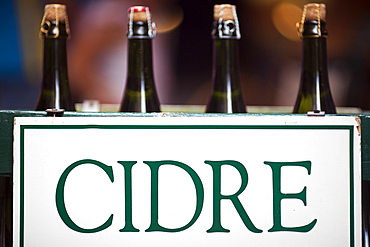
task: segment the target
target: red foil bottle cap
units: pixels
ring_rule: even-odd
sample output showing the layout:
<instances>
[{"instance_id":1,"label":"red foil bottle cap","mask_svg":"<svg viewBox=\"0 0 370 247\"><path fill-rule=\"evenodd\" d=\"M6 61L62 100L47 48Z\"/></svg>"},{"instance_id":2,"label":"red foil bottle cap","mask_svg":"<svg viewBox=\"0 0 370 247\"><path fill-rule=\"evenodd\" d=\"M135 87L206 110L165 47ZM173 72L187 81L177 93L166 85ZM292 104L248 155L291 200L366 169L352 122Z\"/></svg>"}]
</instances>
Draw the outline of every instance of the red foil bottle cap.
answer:
<instances>
[{"instance_id":1,"label":"red foil bottle cap","mask_svg":"<svg viewBox=\"0 0 370 247\"><path fill-rule=\"evenodd\" d=\"M154 22L152 22L151 12L150 11L149 7L143 6L133 6L128 9L128 28L129 26L128 33L128 38L146 38L144 37L154 38L156 35L156 26ZM147 23L147 27L148 27L147 31L147 35L137 35L139 34L134 32L134 23L136 22L140 22Z\"/></svg>"},{"instance_id":2,"label":"red foil bottle cap","mask_svg":"<svg viewBox=\"0 0 370 247\"><path fill-rule=\"evenodd\" d=\"M133 11L136 12L140 12L144 11L144 12L148 10L149 12L150 10L150 8L145 6L133 6L129 8L128 11L129 12Z\"/></svg>"},{"instance_id":3,"label":"red foil bottle cap","mask_svg":"<svg viewBox=\"0 0 370 247\"><path fill-rule=\"evenodd\" d=\"M128 9L128 16L130 21L130 19L133 21L139 21L146 22L151 19L151 13L149 7L143 6L133 6Z\"/></svg>"}]
</instances>

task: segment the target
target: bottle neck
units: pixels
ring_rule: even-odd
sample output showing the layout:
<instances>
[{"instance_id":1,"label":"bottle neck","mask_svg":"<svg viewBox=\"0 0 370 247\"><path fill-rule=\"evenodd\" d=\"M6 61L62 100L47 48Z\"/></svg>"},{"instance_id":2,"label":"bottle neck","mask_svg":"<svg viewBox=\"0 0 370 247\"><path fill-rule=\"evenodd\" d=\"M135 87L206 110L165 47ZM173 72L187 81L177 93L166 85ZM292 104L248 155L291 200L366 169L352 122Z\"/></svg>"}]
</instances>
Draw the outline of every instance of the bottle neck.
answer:
<instances>
[{"instance_id":1,"label":"bottle neck","mask_svg":"<svg viewBox=\"0 0 370 247\"><path fill-rule=\"evenodd\" d=\"M44 54L43 67L44 77L48 75L54 75L55 80L45 80L48 78L44 78L44 82L48 84L54 84L58 77L57 75L61 73L67 74L67 54L66 49L67 43L66 39L62 38L44 38Z\"/></svg>"},{"instance_id":2,"label":"bottle neck","mask_svg":"<svg viewBox=\"0 0 370 247\"><path fill-rule=\"evenodd\" d=\"M153 39L156 35L156 29L155 24L151 22L135 21L129 22L129 23L127 35L128 39Z\"/></svg>"},{"instance_id":3,"label":"bottle neck","mask_svg":"<svg viewBox=\"0 0 370 247\"><path fill-rule=\"evenodd\" d=\"M239 25L237 21L214 21L213 24L212 38L213 40L213 81L214 87L217 91L226 92L230 92L236 89L240 89L239 74L239 39L241 38L239 29Z\"/></svg>"},{"instance_id":4,"label":"bottle neck","mask_svg":"<svg viewBox=\"0 0 370 247\"><path fill-rule=\"evenodd\" d=\"M326 38L327 34L326 27L326 23L322 22L318 23L317 21L308 21L304 23L304 29L302 33L303 45L303 71L315 71L327 74L327 51Z\"/></svg>"},{"instance_id":5,"label":"bottle neck","mask_svg":"<svg viewBox=\"0 0 370 247\"><path fill-rule=\"evenodd\" d=\"M213 44L213 86L210 98L206 108L206 113L244 113L246 112L244 100L242 94L239 75L238 50L238 39L214 39Z\"/></svg>"},{"instance_id":6,"label":"bottle neck","mask_svg":"<svg viewBox=\"0 0 370 247\"><path fill-rule=\"evenodd\" d=\"M303 41L303 62L302 67L303 71L312 72L322 73L327 74L328 69L327 66L327 51L326 38L320 37L322 38L305 38L304 36Z\"/></svg>"},{"instance_id":7,"label":"bottle neck","mask_svg":"<svg viewBox=\"0 0 370 247\"><path fill-rule=\"evenodd\" d=\"M152 85L154 82L152 59L152 39L128 39L128 75L127 79L128 79L127 87L131 90L136 90L141 87L149 86L148 84Z\"/></svg>"},{"instance_id":8,"label":"bottle neck","mask_svg":"<svg viewBox=\"0 0 370 247\"><path fill-rule=\"evenodd\" d=\"M239 47L238 40L234 39L213 39L213 52L214 56L213 59L213 84L214 90L221 92L227 92L231 94L232 91L240 89L239 66L239 58L238 54Z\"/></svg>"},{"instance_id":9,"label":"bottle neck","mask_svg":"<svg viewBox=\"0 0 370 247\"><path fill-rule=\"evenodd\" d=\"M316 21L308 21L304 23L304 30L302 34L303 55L302 60L302 84L305 84L305 87L311 88L310 90L320 95L320 91L329 86L328 78L327 55L327 51L326 34L327 36L326 26L325 22L321 22L320 24Z\"/></svg>"},{"instance_id":10,"label":"bottle neck","mask_svg":"<svg viewBox=\"0 0 370 247\"><path fill-rule=\"evenodd\" d=\"M153 31L149 22L138 21L134 21L129 23L128 40L128 70L127 85L128 89L136 91L145 90L147 84L154 84L153 74L152 57L152 45Z\"/></svg>"},{"instance_id":11,"label":"bottle neck","mask_svg":"<svg viewBox=\"0 0 370 247\"><path fill-rule=\"evenodd\" d=\"M160 105L155 86L152 63L152 39L129 39L128 44L128 71L125 90L120 110L122 112L160 112Z\"/></svg>"},{"instance_id":12,"label":"bottle neck","mask_svg":"<svg viewBox=\"0 0 370 247\"><path fill-rule=\"evenodd\" d=\"M326 27L326 23L325 21L321 21L309 20L303 23L303 27L301 31L301 29L299 29L299 33L301 37L306 38L310 38L327 37L328 33Z\"/></svg>"},{"instance_id":13,"label":"bottle neck","mask_svg":"<svg viewBox=\"0 0 370 247\"><path fill-rule=\"evenodd\" d=\"M60 83L68 83L67 61L67 41L68 35L66 24L53 21L48 23L47 21L48 25L44 24L43 32L42 33L44 49L43 71L42 88L46 88L50 90L58 91L60 87ZM67 80L64 82L59 80L62 74Z\"/></svg>"},{"instance_id":14,"label":"bottle neck","mask_svg":"<svg viewBox=\"0 0 370 247\"><path fill-rule=\"evenodd\" d=\"M58 28L59 28L58 36L54 35L52 30L55 30L55 25L53 24L47 33L42 33L43 41L43 50L44 54L43 61L43 73L39 98L35 110L44 110L49 108L62 109L69 111L73 111L75 110L70 92L67 65L67 40L68 36L64 24L59 24Z\"/></svg>"},{"instance_id":15,"label":"bottle neck","mask_svg":"<svg viewBox=\"0 0 370 247\"><path fill-rule=\"evenodd\" d=\"M327 113L336 113L335 105L331 93L329 85L327 61L327 53L326 38L327 32L325 26L325 22L309 21L305 21L303 28L302 36L303 42L303 50L302 65L301 84L297 100L294 109L293 113L307 113L308 111L317 110L325 111Z\"/></svg>"},{"instance_id":16,"label":"bottle neck","mask_svg":"<svg viewBox=\"0 0 370 247\"><path fill-rule=\"evenodd\" d=\"M60 38L44 38L44 54L43 69L42 86L41 84L42 89L54 92L55 96L55 108L61 108L58 104L61 93L62 95L62 90L63 84L68 83L67 59L66 48L66 39Z\"/></svg>"}]
</instances>

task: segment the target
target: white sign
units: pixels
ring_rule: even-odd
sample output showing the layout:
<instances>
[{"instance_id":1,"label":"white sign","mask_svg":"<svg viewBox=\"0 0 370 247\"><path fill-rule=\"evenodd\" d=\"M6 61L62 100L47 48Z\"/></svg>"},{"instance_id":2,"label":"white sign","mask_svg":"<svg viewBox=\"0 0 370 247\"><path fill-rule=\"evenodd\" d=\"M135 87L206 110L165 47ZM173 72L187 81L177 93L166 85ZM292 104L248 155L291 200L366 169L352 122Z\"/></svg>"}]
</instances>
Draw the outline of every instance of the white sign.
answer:
<instances>
[{"instance_id":1,"label":"white sign","mask_svg":"<svg viewBox=\"0 0 370 247\"><path fill-rule=\"evenodd\" d=\"M103 118L75 117L16 118L14 130L14 246L259 246L323 246L348 247L361 246L361 176L359 127L355 117L257 116L246 115L238 117L110 117Z\"/></svg>"}]
</instances>

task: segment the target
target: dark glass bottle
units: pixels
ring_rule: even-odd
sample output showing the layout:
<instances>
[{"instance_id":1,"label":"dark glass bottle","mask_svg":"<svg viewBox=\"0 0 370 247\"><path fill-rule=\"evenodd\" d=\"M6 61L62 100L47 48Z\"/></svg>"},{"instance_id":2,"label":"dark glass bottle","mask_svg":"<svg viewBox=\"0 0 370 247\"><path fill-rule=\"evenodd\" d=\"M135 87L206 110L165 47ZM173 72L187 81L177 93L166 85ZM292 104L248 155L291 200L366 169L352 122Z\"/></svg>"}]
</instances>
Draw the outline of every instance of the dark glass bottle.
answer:
<instances>
[{"instance_id":1,"label":"dark glass bottle","mask_svg":"<svg viewBox=\"0 0 370 247\"><path fill-rule=\"evenodd\" d=\"M236 13L235 5L223 4L214 6L214 18L212 35L213 43L213 76L212 74L213 86L212 90L206 109L206 113L246 113L246 107L244 101L240 84L239 69L239 39L241 38L238 20Z\"/></svg>"},{"instance_id":2,"label":"dark glass bottle","mask_svg":"<svg viewBox=\"0 0 370 247\"><path fill-rule=\"evenodd\" d=\"M11 174L0 174L0 247L12 246L12 231L12 198L13 200L12 193L12 178Z\"/></svg>"},{"instance_id":3,"label":"dark glass bottle","mask_svg":"<svg viewBox=\"0 0 370 247\"><path fill-rule=\"evenodd\" d=\"M122 101L120 108L120 112L160 112L160 105L156 90L153 72L152 59L152 40L156 34L155 24L151 20L151 13L149 7L139 6L132 6L128 11L129 22L128 29L128 71L125 89Z\"/></svg>"},{"instance_id":4,"label":"dark glass bottle","mask_svg":"<svg viewBox=\"0 0 370 247\"><path fill-rule=\"evenodd\" d=\"M305 114L309 111L324 111L328 114L336 114L336 109L329 85L327 62L327 52L326 39L327 35L326 24L326 8L325 4L318 4L312 3L304 6L302 21L297 24L299 31L299 33L303 41L303 53L301 79L300 87L297 99L294 108L293 113L301 113Z\"/></svg>"},{"instance_id":5,"label":"dark glass bottle","mask_svg":"<svg viewBox=\"0 0 370 247\"><path fill-rule=\"evenodd\" d=\"M39 97L36 105L35 110L58 109L63 109L69 111L75 111L74 103L73 103L70 91L69 84L67 66L67 40L69 36L69 29L67 13L65 5L55 4L47 4L45 7L44 16L42 20L40 35L43 39L44 50L43 73L41 87Z\"/></svg>"},{"instance_id":6,"label":"dark glass bottle","mask_svg":"<svg viewBox=\"0 0 370 247\"><path fill-rule=\"evenodd\" d=\"M368 180L362 180L362 246L365 247L369 247L370 245L370 235L369 237L370 231L370 181Z\"/></svg>"}]
</instances>

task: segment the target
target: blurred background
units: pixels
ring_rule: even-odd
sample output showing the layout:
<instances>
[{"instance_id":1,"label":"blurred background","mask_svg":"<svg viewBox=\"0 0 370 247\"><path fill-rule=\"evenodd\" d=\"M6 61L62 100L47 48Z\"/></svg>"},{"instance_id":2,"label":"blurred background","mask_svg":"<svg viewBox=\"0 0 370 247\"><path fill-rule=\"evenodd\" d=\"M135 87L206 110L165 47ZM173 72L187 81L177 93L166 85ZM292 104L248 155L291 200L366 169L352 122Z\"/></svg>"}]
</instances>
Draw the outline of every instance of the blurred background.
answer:
<instances>
[{"instance_id":1,"label":"blurred background","mask_svg":"<svg viewBox=\"0 0 370 247\"><path fill-rule=\"evenodd\" d=\"M207 103L212 84L212 44L211 35L213 4L225 3L236 4L242 36L240 43L240 69L243 94L247 106L292 106L295 102L299 86L300 78L302 45L297 33L295 24L301 19L303 5L310 1L300 0L238 0L233 1L199 0L195 1L183 0L61 0L57 1L29 0L0 0L1 21L0 26L0 109L33 110L38 96L42 71L42 42L39 38L39 31L45 3L62 3L67 5L71 34L71 38L68 42L68 66L71 91L75 102L82 102L86 100L97 100L105 104L120 104L124 89L126 76L127 40L126 36L127 24L127 9L133 5L146 5L151 8L153 21L157 23L157 36L153 41L153 54L154 74L158 93L162 104L187 105L203 105ZM355 107L370 111L370 0L347 1L341 0L326 0L327 12L329 81L336 106Z\"/></svg>"}]
</instances>

